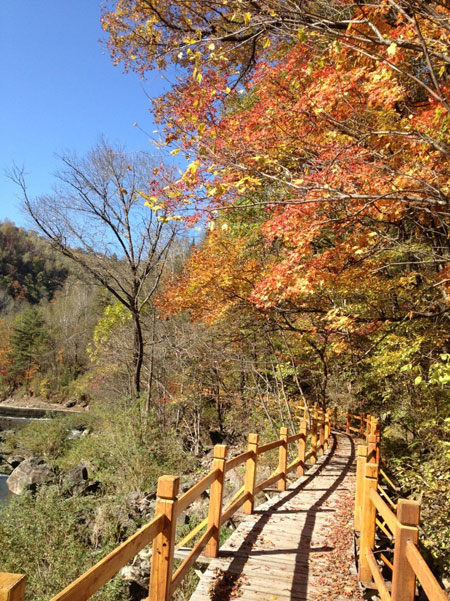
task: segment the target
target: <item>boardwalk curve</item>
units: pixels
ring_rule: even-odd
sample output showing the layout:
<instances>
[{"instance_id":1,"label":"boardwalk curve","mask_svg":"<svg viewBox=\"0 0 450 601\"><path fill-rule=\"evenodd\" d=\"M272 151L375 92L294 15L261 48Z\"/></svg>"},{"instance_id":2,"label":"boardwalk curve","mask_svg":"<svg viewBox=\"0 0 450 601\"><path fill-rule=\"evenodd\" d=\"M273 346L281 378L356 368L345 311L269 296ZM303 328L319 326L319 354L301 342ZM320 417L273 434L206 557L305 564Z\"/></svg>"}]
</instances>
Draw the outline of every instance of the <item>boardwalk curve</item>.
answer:
<instances>
[{"instance_id":1,"label":"boardwalk curve","mask_svg":"<svg viewBox=\"0 0 450 601\"><path fill-rule=\"evenodd\" d=\"M190 601L226 601L234 599L245 601L285 601L289 599L300 601L326 598L331 599L359 599L354 562L351 515L343 500L349 499L348 507L352 508L355 475L354 458L355 454L353 440L345 434L334 432L329 449L307 473L290 484L285 492L276 492L271 499L257 508L252 515L246 515L235 532L220 549L219 557L213 560L201 579ZM339 564L334 568L339 571L346 564L349 574L338 574L346 583L346 591L342 588L332 571L333 565L332 553L337 550L331 542L336 539L345 539L343 549L339 548ZM335 529L339 527L339 537L331 536Z\"/></svg>"}]
</instances>

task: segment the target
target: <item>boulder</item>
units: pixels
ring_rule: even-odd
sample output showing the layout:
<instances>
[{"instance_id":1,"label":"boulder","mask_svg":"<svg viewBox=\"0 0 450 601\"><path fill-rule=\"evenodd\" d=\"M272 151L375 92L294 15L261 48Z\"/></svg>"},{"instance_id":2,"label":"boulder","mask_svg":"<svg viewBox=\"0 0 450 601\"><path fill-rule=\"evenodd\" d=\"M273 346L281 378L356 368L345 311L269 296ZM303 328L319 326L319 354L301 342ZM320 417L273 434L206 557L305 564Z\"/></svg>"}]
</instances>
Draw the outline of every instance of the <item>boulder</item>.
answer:
<instances>
[{"instance_id":1,"label":"boulder","mask_svg":"<svg viewBox=\"0 0 450 601\"><path fill-rule=\"evenodd\" d=\"M73 399L70 399L64 403L64 407L69 408L71 408L77 405L77 400Z\"/></svg>"},{"instance_id":2,"label":"boulder","mask_svg":"<svg viewBox=\"0 0 450 601\"><path fill-rule=\"evenodd\" d=\"M70 430L67 436L67 440L75 440L83 436L84 429L77 429L75 428Z\"/></svg>"},{"instance_id":3,"label":"boulder","mask_svg":"<svg viewBox=\"0 0 450 601\"><path fill-rule=\"evenodd\" d=\"M151 550L144 550L136 555L131 565L125 567L120 570L119 574L122 580L126 581L128 585L128 596L133 601L139 601L145 599L148 595L148 587L150 572L150 564Z\"/></svg>"},{"instance_id":4,"label":"boulder","mask_svg":"<svg viewBox=\"0 0 450 601\"><path fill-rule=\"evenodd\" d=\"M88 478L88 471L87 467L83 463L79 463L79 464L69 471L66 475L64 479L67 484L74 486L80 485L84 485Z\"/></svg>"},{"instance_id":5,"label":"boulder","mask_svg":"<svg viewBox=\"0 0 450 601\"><path fill-rule=\"evenodd\" d=\"M43 459L36 457L32 457L21 462L13 471L7 480L7 484L10 491L15 494L21 494L27 490L35 490L38 485L51 483L55 480L55 476L50 467Z\"/></svg>"},{"instance_id":6,"label":"boulder","mask_svg":"<svg viewBox=\"0 0 450 601\"><path fill-rule=\"evenodd\" d=\"M26 459L22 456L18 455L14 455L9 457L8 461L10 465L14 470L16 468Z\"/></svg>"}]
</instances>

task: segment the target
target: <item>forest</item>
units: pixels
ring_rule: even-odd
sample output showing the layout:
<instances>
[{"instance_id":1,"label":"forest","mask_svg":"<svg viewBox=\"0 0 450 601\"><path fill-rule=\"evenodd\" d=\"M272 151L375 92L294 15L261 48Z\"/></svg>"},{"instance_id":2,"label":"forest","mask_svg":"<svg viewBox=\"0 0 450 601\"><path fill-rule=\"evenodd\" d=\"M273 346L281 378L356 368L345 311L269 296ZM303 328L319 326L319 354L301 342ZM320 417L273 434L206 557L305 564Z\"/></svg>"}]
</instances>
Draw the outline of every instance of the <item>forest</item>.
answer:
<instances>
[{"instance_id":1,"label":"forest","mask_svg":"<svg viewBox=\"0 0 450 601\"><path fill-rule=\"evenodd\" d=\"M379 0L375 2L238 0L170 1L110 0L104 4L102 24L113 63L144 76L152 69L174 70L178 82L166 95L153 99L152 111L161 129L159 147L168 157L166 162L131 153L102 139L86 156L63 155L56 194L30 199L22 171L12 173L37 231L27 231L5 221L0 227L0 396L37 397L63 404L74 398L111 413L107 436L121 415L136 411L135 431L124 431L136 454L154 444L155 464L175 465L182 455L194 464L218 441L240 445L251 428L275 432L282 425L295 432L298 403L377 414L382 422L384 453L404 493L422 501L425 551L440 577L449 578L450 400L449 296L450 292L450 55L450 10L443 0ZM122 492L112 476L118 465L105 457L96 465L107 491ZM73 467L83 451L78 447L58 450L57 464ZM135 481L136 491L153 486L158 468ZM25 431L5 443L10 449L33 444ZM157 432L167 433L167 441L156 444Z\"/></svg>"}]
</instances>

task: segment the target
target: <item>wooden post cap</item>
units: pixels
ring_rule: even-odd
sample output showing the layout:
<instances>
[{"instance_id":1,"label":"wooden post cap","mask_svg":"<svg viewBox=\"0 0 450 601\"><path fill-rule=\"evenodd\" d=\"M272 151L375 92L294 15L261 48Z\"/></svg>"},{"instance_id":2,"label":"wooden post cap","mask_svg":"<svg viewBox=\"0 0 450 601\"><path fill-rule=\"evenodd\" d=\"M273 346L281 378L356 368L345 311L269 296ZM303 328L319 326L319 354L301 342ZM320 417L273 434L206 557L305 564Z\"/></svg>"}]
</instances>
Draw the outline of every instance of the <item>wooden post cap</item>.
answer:
<instances>
[{"instance_id":1,"label":"wooden post cap","mask_svg":"<svg viewBox=\"0 0 450 601\"><path fill-rule=\"evenodd\" d=\"M287 427L281 427L280 430L280 436L283 436L287 435L288 431Z\"/></svg>"},{"instance_id":2,"label":"wooden post cap","mask_svg":"<svg viewBox=\"0 0 450 601\"><path fill-rule=\"evenodd\" d=\"M420 519L420 503L415 501L404 499L399 499L397 503L397 517L402 524L408 526L418 526Z\"/></svg>"},{"instance_id":3,"label":"wooden post cap","mask_svg":"<svg viewBox=\"0 0 450 601\"><path fill-rule=\"evenodd\" d=\"M248 443L253 444L257 444L259 439L259 435L256 433L250 433L248 436Z\"/></svg>"},{"instance_id":4,"label":"wooden post cap","mask_svg":"<svg viewBox=\"0 0 450 601\"><path fill-rule=\"evenodd\" d=\"M162 499L175 499L178 494L179 488L179 477L167 475L162 475L158 480L157 492L157 496Z\"/></svg>"},{"instance_id":5,"label":"wooden post cap","mask_svg":"<svg viewBox=\"0 0 450 601\"><path fill-rule=\"evenodd\" d=\"M0 601L23 601L25 593L26 576L21 574L7 573L0 573Z\"/></svg>"},{"instance_id":6,"label":"wooden post cap","mask_svg":"<svg viewBox=\"0 0 450 601\"><path fill-rule=\"evenodd\" d=\"M227 454L228 446L222 444L218 444L214 446L214 453L213 455L214 459L225 459Z\"/></svg>"}]
</instances>

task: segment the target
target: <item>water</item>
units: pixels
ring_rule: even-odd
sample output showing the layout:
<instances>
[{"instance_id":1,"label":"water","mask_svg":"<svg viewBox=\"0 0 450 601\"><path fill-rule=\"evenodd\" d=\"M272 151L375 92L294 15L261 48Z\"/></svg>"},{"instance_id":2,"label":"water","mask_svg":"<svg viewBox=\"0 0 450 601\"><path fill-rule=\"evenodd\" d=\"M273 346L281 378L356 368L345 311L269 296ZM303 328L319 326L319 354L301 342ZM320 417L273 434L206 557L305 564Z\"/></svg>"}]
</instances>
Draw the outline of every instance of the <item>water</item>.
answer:
<instances>
[{"instance_id":1,"label":"water","mask_svg":"<svg viewBox=\"0 0 450 601\"><path fill-rule=\"evenodd\" d=\"M7 498L9 498L11 494L7 486L6 481L8 476L0 474L0 505L6 503Z\"/></svg>"}]
</instances>

